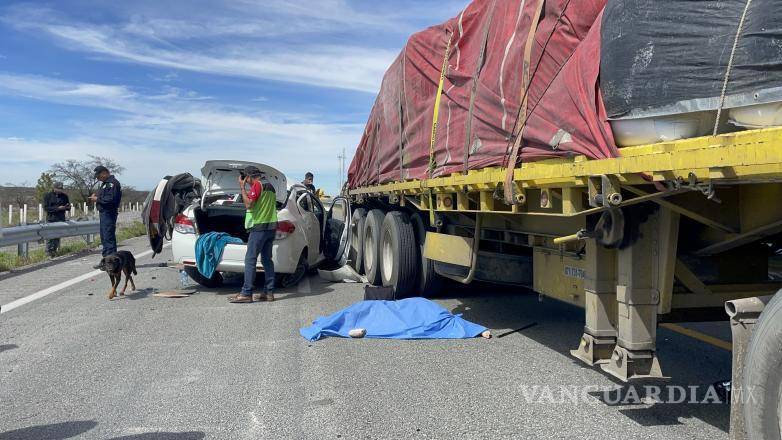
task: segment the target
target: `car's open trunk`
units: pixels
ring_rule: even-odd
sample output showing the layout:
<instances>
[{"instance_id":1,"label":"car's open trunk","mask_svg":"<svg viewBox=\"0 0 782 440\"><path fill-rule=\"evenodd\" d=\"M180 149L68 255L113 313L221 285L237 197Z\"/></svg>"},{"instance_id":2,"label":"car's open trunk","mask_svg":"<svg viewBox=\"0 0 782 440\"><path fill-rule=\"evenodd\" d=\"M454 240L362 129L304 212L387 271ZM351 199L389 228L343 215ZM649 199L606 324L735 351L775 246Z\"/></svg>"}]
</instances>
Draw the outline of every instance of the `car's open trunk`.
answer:
<instances>
[{"instance_id":1,"label":"car's open trunk","mask_svg":"<svg viewBox=\"0 0 782 440\"><path fill-rule=\"evenodd\" d=\"M235 205L211 205L207 206L203 209L199 206L194 209L194 215L199 234L205 234L209 232L224 232L234 237L240 238L242 241L247 242L248 236L244 223L246 210L242 204Z\"/></svg>"}]
</instances>

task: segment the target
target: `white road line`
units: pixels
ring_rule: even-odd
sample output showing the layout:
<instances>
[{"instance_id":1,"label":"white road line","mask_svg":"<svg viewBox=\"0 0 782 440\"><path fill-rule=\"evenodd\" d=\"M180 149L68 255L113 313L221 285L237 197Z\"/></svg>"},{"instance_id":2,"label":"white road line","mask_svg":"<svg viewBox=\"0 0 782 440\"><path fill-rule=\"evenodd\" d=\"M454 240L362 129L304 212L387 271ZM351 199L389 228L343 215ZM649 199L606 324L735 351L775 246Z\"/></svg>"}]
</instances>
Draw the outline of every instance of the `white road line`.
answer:
<instances>
[{"instance_id":1,"label":"white road line","mask_svg":"<svg viewBox=\"0 0 782 440\"><path fill-rule=\"evenodd\" d=\"M0 307L0 314L9 312L14 309L21 306L54 293L98 275L103 272L100 270L95 270L74 278L34 293L25 297L13 301ZM152 250L148 250L134 256L136 258L142 258L152 254ZM163 247L169 247L171 243L167 243Z\"/></svg>"}]
</instances>

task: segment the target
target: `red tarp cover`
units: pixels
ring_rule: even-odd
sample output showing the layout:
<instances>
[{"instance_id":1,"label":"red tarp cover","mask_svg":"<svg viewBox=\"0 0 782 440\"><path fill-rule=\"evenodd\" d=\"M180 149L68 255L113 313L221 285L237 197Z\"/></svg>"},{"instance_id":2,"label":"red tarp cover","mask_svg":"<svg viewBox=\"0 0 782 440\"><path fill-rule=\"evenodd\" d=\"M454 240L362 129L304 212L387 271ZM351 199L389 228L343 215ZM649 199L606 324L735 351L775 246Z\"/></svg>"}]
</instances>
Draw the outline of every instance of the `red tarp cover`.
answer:
<instances>
[{"instance_id":1,"label":"red tarp cover","mask_svg":"<svg viewBox=\"0 0 782 440\"><path fill-rule=\"evenodd\" d=\"M386 73L348 174L350 188L407 179L429 177L430 140L434 106L444 55L450 38L451 44L439 110L432 177L492 166L504 165L523 96L522 75L525 48L539 0L476 0L469 4L457 17L413 35ZM530 60L527 116L520 161L583 153L592 159L618 156L598 87L600 48L600 22L605 0L548 0L534 31ZM474 92L474 105L469 106Z\"/></svg>"}]
</instances>

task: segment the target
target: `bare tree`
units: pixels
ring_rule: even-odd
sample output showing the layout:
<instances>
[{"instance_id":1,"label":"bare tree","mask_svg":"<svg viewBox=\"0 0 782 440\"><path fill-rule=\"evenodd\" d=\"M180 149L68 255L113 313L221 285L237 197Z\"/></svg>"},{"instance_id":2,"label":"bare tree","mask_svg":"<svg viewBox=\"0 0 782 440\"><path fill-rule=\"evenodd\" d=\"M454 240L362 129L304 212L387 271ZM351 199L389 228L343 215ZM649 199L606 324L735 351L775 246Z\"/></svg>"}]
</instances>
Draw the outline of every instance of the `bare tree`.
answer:
<instances>
[{"instance_id":1,"label":"bare tree","mask_svg":"<svg viewBox=\"0 0 782 440\"><path fill-rule=\"evenodd\" d=\"M90 195L95 191L98 181L94 176L94 168L101 165L109 169L112 174L119 175L124 171L124 168L112 159L104 157L90 155L88 160L79 161L71 159L52 165L49 172L54 175L59 179L69 188L77 192L80 202L87 201Z\"/></svg>"}]
</instances>

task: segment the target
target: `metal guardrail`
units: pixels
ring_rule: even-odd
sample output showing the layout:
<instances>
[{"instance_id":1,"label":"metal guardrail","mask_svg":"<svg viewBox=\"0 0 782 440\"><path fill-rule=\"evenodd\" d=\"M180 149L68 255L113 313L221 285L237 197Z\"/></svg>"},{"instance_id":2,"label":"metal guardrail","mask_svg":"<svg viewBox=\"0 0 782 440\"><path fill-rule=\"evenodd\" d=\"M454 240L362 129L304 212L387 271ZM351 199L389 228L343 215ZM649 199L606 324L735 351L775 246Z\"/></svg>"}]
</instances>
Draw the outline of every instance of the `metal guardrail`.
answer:
<instances>
[{"instance_id":1,"label":"metal guardrail","mask_svg":"<svg viewBox=\"0 0 782 440\"><path fill-rule=\"evenodd\" d=\"M19 255L27 255L27 243L58 238L77 236L86 236L88 241L91 241L93 235L99 233L100 228L98 220L90 220L88 221L74 221L58 222L24 225L16 226L12 227L0 228L0 247L6 246L19 245Z\"/></svg>"}]
</instances>

